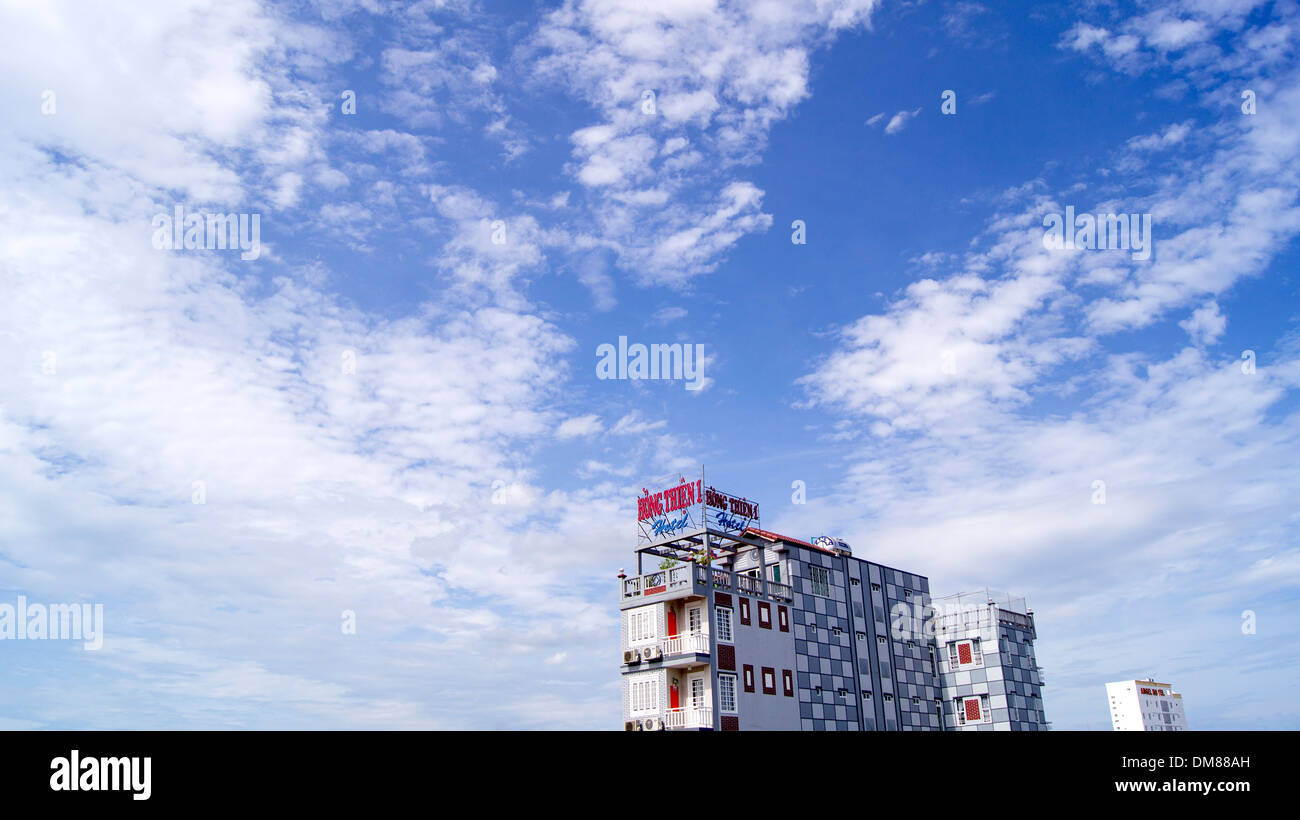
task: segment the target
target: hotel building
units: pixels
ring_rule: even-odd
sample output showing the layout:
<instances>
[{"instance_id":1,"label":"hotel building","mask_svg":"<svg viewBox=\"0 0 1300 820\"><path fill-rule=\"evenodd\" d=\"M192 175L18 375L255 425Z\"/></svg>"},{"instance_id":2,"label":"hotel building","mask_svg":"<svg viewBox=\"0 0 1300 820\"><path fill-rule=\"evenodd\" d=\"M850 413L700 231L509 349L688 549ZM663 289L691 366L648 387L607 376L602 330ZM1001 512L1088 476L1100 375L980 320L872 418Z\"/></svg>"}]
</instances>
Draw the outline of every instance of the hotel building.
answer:
<instances>
[{"instance_id":1,"label":"hotel building","mask_svg":"<svg viewBox=\"0 0 1300 820\"><path fill-rule=\"evenodd\" d=\"M968 605L969 612L935 613L926 577L858 558L844 541L822 537L806 541L759 529L757 504L683 479L673 489L638 499L642 536L635 574L620 573L624 729L633 730L1039 730L1049 728L1043 717L1040 674L1033 660L1034 621L1022 602L956 595L948 604Z\"/></svg>"},{"instance_id":2,"label":"hotel building","mask_svg":"<svg viewBox=\"0 0 1300 820\"><path fill-rule=\"evenodd\" d=\"M1187 723L1181 694L1175 692L1170 684L1148 680L1134 680L1106 683L1106 687L1114 731L1187 731Z\"/></svg>"}]
</instances>

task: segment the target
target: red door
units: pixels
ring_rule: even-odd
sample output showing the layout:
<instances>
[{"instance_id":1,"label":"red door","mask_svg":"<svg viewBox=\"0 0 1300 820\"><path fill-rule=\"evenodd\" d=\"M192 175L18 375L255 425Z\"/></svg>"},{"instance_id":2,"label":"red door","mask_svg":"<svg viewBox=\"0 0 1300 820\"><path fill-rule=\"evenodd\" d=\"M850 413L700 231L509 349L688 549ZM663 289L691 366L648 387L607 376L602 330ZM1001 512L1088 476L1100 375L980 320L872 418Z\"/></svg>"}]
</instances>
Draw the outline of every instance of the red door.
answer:
<instances>
[{"instance_id":1,"label":"red door","mask_svg":"<svg viewBox=\"0 0 1300 820\"><path fill-rule=\"evenodd\" d=\"M667 611L667 630L669 639L677 637L677 620L675 610L670 607Z\"/></svg>"},{"instance_id":2,"label":"red door","mask_svg":"<svg viewBox=\"0 0 1300 820\"><path fill-rule=\"evenodd\" d=\"M678 681L675 677L672 681L670 689L670 708L674 710L680 708L680 701Z\"/></svg>"}]
</instances>

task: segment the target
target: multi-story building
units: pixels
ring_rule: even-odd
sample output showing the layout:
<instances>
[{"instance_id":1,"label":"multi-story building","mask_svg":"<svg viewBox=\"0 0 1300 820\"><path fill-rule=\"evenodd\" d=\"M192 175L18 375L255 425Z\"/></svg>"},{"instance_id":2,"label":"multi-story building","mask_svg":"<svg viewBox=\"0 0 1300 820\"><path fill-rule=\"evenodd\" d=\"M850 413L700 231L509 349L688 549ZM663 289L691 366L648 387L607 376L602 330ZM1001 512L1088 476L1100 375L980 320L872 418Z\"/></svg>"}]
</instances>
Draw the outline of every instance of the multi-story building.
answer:
<instances>
[{"instance_id":1,"label":"multi-story building","mask_svg":"<svg viewBox=\"0 0 1300 820\"><path fill-rule=\"evenodd\" d=\"M1117 731L1187 731L1187 723L1181 694L1175 692L1170 684L1148 680L1137 679L1106 683L1113 728Z\"/></svg>"},{"instance_id":2,"label":"multi-story building","mask_svg":"<svg viewBox=\"0 0 1300 820\"><path fill-rule=\"evenodd\" d=\"M1001 654L1000 632L967 636L973 625L952 626L943 645L978 638L981 669L953 668L950 679L941 679L948 667L934 633L944 624L931 607L928 578L854 557L846 543L828 537L806 541L759 529L756 504L683 479L667 491L637 499L642 533L635 575L620 574L625 729L935 730L979 727L1017 729L1045 728L1033 648L1033 613L981 606L1005 634L1006 657ZM962 701L959 721L957 699L974 695L982 710L977 718ZM1021 670L1028 668L1035 678L1022 680Z\"/></svg>"},{"instance_id":3,"label":"multi-story building","mask_svg":"<svg viewBox=\"0 0 1300 820\"><path fill-rule=\"evenodd\" d=\"M1049 729L1042 702L1043 674L1035 659L1033 643L1037 636L1032 610L1027 608L1023 599L986 592L953 595L936 601L935 641L943 684L944 728L970 731L1014 730L1033 731Z\"/></svg>"}]
</instances>

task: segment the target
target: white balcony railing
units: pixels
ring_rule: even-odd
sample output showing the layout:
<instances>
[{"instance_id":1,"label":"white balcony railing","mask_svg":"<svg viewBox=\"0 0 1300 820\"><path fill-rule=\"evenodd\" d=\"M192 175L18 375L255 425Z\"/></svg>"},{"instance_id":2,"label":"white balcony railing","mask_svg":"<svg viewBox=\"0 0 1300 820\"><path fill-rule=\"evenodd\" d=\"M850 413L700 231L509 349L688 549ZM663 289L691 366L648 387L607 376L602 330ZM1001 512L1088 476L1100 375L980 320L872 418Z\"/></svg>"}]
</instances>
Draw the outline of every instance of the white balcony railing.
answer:
<instances>
[{"instance_id":1,"label":"white balcony railing","mask_svg":"<svg viewBox=\"0 0 1300 820\"><path fill-rule=\"evenodd\" d=\"M712 728L712 709L708 707L684 707L677 709L670 709L665 716L665 724L668 729Z\"/></svg>"},{"instance_id":2,"label":"white balcony railing","mask_svg":"<svg viewBox=\"0 0 1300 820\"><path fill-rule=\"evenodd\" d=\"M734 574L728 570L689 563L622 579L621 592L623 598L643 597L695 587L711 585L716 589L728 590L735 586L739 592L757 597L762 596L762 582L757 578L742 574ZM789 601L793 600L793 589L790 585L768 580L767 587L767 597Z\"/></svg>"},{"instance_id":3,"label":"white balcony railing","mask_svg":"<svg viewBox=\"0 0 1300 820\"><path fill-rule=\"evenodd\" d=\"M692 586L693 565L680 565L664 570L659 570L623 579L623 597L628 598L649 595ZM703 583L703 578L698 578L699 582Z\"/></svg>"},{"instance_id":4,"label":"white balcony railing","mask_svg":"<svg viewBox=\"0 0 1300 820\"><path fill-rule=\"evenodd\" d=\"M686 635L671 637L666 640L663 645L663 655L670 656L693 653L709 654L709 637L707 633L695 633Z\"/></svg>"}]
</instances>

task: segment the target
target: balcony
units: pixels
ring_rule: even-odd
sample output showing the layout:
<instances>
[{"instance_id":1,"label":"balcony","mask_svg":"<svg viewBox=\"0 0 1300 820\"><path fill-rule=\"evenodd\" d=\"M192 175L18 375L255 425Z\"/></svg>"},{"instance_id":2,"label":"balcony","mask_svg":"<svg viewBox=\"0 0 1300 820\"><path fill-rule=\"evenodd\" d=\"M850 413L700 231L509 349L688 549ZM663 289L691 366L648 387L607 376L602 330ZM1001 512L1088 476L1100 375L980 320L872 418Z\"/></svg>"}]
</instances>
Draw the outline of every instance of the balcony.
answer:
<instances>
[{"instance_id":1,"label":"balcony","mask_svg":"<svg viewBox=\"0 0 1300 820\"><path fill-rule=\"evenodd\" d=\"M664 720L666 729L713 729L712 711L711 707L684 707L676 709L670 709L665 716Z\"/></svg>"},{"instance_id":2,"label":"balcony","mask_svg":"<svg viewBox=\"0 0 1300 820\"><path fill-rule=\"evenodd\" d=\"M721 569L688 563L665 570L658 570L638 576L624 578L621 582L621 597L625 607L636 605L639 599L655 597L666 599L685 597L706 597L710 588L725 591L735 590L743 594L755 597L762 597L762 583L758 578ZM768 580L767 585L767 597L788 602L793 600L793 589L790 585Z\"/></svg>"},{"instance_id":3,"label":"balcony","mask_svg":"<svg viewBox=\"0 0 1300 820\"><path fill-rule=\"evenodd\" d=\"M709 634L701 632L687 635L670 637L662 644L663 658L663 666L668 667L680 667L692 665L697 662L697 655L706 655L710 653Z\"/></svg>"},{"instance_id":4,"label":"balcony","mask_svg":"<svg viewBox=\"0 0 1300 820\"><path fill-rule=\"evenodd\" d=\"M789 601L793 601L793 587L789 585L777 582L768 581L768 593L770 597L780 600Z\"/></svg>"},{"instance_id":5,"label":"balcony","mask_svg":"<svg viewBox=\"0 0 1300 820\"><path fill-rule=\"evenodd\" d=\"M707 593L708 576L706 568L691 564L684 564L665 570L659 570L644 574L623 579L621 593L625 603L634 599L654 597L672 598L688 596L703 596Z\"/></svg>"}]
</instances>

